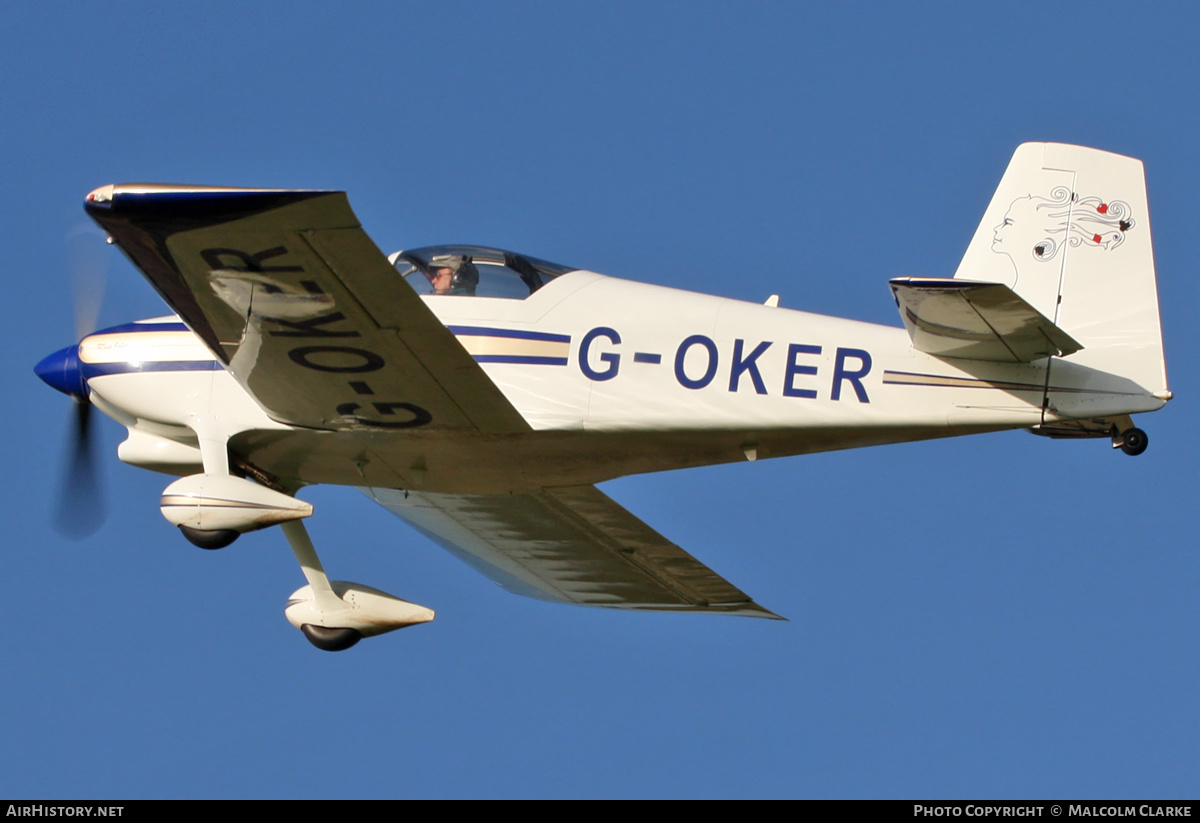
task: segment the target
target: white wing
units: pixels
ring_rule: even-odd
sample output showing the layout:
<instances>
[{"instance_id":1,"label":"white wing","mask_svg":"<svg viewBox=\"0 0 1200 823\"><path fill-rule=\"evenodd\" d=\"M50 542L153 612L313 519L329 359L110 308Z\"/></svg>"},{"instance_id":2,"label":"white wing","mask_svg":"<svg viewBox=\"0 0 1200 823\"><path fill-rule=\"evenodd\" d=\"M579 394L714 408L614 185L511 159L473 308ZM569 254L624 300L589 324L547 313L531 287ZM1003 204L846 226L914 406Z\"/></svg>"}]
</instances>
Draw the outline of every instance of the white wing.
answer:
<instances>
[{"instance_id":1,"label":"white wing","mask_svg":"<svg viewBox=\"0 0 1200 823\"><path fill-rule=\"evenodd\" d=\"M753 617L778 618L682 549L673 544L593 486L547 488L535 493L504 495L468 495L408 492L386 489L363 489L374 499L434 541L510 591L542 599L613 608L719 612Z\"/></svg>"}]
</instances>

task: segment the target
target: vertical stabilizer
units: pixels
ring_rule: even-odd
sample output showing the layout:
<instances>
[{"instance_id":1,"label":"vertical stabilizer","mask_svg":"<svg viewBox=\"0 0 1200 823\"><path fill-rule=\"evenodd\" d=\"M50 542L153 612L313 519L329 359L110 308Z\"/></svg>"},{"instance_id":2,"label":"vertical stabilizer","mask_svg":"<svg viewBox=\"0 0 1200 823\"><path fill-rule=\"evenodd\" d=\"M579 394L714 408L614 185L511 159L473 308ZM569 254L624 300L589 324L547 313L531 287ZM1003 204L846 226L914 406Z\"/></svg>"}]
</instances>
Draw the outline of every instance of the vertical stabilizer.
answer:
<instances>
[{"instance_id":1,"label":"vertical stabilizer","mask_svg":"<svg viewBox=\"0 0 1200 823\"><path fill-rule=\"evenodd\" d=\"M1027 143L1018 147L954 277L963 279L1004 283L1084 347L1061 361L1078 380L1085 374L1093 374L1089 387L1162 396L1167 389L1144 170L1140 160L1088 148L1053 143ZM1050 408L1074 403L1051 392ZM1058 377L1066 376L1061 368L1055 367Z\"/></svg>"}]
</instances>

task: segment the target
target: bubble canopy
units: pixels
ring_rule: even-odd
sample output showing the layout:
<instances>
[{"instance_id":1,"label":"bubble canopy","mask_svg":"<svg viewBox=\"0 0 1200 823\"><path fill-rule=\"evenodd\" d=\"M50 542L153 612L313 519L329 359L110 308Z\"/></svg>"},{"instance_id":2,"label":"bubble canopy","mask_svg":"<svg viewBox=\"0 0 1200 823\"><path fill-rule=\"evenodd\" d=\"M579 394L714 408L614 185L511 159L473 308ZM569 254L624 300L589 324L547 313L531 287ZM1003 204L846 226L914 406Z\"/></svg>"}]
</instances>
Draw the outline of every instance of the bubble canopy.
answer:
<instances>
[{"instance_id":1,"label":"bubble canopy","mask_svg":"<svg viewBox=\"0 0 1200 823\"><path fill-rule=\"evenodd\" d=\"M513 299L525 299L554 278L578 269L503 250L472 245L440 245L396 252L388 258L404 279L419 295L472 296Z\"/></svg>"}]
</instances>

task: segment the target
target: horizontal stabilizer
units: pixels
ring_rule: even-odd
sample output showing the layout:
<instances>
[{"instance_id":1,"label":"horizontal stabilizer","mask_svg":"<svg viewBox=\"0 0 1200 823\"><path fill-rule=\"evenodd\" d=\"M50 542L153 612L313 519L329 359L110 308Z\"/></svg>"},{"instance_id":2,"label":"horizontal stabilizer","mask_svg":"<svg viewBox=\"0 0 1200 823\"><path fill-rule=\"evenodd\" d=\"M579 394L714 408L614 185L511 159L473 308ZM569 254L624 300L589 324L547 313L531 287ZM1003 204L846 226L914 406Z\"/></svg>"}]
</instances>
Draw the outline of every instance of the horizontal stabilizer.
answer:
<instances>
[{"instance_id":1,"label":"horizontal stabilizer","mask_svg":"<svg viewBox=\"0 0 1200 823\"><path fill-rule=\"evenodd\" d=\"M917 350L941 357L1024 363L1047 357L1068 355L1084 347L1018 295L1007 285L958 279L928 278L899 278L889 281L904 323Z\"/></svg>"}]
</instances>

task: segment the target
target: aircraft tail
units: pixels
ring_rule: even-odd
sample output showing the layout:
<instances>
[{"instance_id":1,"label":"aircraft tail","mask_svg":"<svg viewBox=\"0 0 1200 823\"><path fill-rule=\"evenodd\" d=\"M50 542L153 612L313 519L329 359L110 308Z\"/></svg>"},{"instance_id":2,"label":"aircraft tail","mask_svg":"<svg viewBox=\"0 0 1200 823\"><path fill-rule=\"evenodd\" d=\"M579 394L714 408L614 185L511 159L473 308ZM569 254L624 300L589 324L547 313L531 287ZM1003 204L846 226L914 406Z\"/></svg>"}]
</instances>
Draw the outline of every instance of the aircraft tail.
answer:
<instances>
[{"instance_id":1,"label":"aircraft tail","mask_svg":"<svg viewBox=\"0 0 1200 823\"><path fill-rule=\"evenodd\" d=\"M1122 394L1151 395L1158 399L1157 409L1168 396L1144 170L1139 160L1089 148L1054 143L1027 143L1018 147L955 274L955 279L1004 284L1083 347L1052 367L1059 378L1074 374L1071 383L1086 381L1091 389ZM1064 405L1063 416L1082 417L1079 409L1066 413L1076 402L1051 390L1047 406Z\"/></svg>"}]
</instances>

